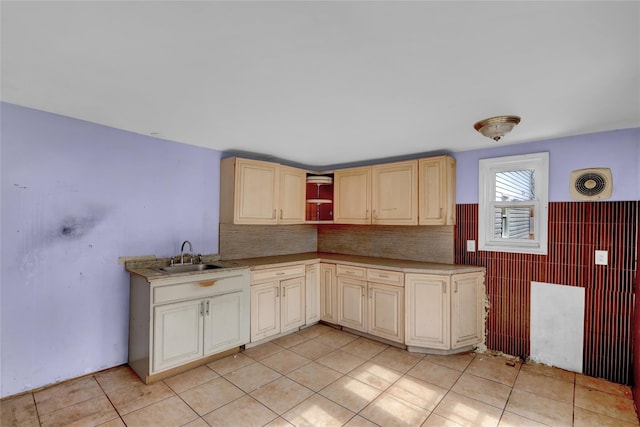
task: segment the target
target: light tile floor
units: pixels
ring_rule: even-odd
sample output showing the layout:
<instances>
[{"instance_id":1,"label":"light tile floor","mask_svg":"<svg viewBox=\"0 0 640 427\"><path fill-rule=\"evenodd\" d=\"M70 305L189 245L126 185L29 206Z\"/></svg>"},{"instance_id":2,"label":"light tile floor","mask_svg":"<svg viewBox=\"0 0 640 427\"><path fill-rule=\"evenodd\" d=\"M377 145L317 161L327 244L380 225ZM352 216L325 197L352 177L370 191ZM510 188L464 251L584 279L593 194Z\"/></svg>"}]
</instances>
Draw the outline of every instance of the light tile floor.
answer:
<instances>
[{"instance_id":1,"label":"light tile floor","mask_svg":"<svg viewBox=\"0 0 640 427\"><path fill-rule=\"evenodd\" d=\"M436 356L411 353L322 325L317 325L151 385L144 385L130 368L122 366L0 402L1 426L191 426L435 426L628 426L639 425L629 387L533 363L509 365L508 359L498 356L471 353L451 356Z\"/></svg>"}]
</instances>

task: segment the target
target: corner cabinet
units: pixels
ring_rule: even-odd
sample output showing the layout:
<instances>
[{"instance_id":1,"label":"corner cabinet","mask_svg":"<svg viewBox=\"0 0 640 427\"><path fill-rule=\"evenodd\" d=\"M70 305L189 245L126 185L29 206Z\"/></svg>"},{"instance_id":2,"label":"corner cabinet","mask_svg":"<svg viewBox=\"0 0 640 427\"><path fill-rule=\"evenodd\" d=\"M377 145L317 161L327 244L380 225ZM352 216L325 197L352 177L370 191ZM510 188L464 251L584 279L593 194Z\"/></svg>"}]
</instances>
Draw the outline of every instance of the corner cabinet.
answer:
<instances>
[{"instance_id":1,"label":"corner cabinet","mask_svg":"<svg viewBox=\"0 0 640 427\"><path fill-rule=\"evenodd\" d=\"M129 337L129 364L146 384L207 362L210 356L236 348L249 342L249 275L248 268L230 271L178 277L168 277L148 282L140 276L131 275Z\"/></svg>"},{"instance_id":2,"label":"corner cabinet","mask_svg":"<svg viewBox=\"0 0 640 427\"><path fill-rule=\"evenodd\" d=\"M419 160L419 185L420 191L419 198L419 225L454 225L456 222L455 205L456 201L456 164L454 159L448 156L438 156L440 157L427 158Z\"/></svg>"},{"instance_id":3,"label":"corner cabinet","mask_svg":"<svg viewBox=\"0 0 640 427\"><path fill-rule=\"evenodd\" d=\"M482 342L483 336L483 311L484 299L483 290L484 272L474 272L451 275L427 274L406 274L406 343L410 351L427 352L433 348L439 353L446 354L469 349L475 344Z\"/></svg>"},{"instance_id":4,"label":"corner cabinet","mask_svg":"<svg viewBox=\"0 0 640 427\"><path fill-rule=\"evenodd\" d=\"M246 224L300 224L305 223L306 171L269 162L259 161L233 157L222 160L220 170L220 219L221 223Z\"/></svg>"}]
</instances>

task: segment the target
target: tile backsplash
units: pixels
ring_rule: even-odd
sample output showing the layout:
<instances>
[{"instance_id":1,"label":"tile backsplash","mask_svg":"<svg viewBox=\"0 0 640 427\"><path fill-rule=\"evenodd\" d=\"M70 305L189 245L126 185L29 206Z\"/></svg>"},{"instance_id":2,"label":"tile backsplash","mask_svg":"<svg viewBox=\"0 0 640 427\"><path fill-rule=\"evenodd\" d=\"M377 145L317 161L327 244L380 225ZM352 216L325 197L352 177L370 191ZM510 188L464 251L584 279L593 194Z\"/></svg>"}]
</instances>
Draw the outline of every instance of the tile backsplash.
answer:
<instances>
[{"instance_id":1,"label":"tile backsplash","mask_svg":"<svg viewBox=\"0 0 640 427\"><path fill-rule=\"evenodd\" d=\"M419 261L453 264L454 256L453 226L412 226L338 225L318 225L318 251L366 256L403 259Z\"/></svg>"}]
</instances>

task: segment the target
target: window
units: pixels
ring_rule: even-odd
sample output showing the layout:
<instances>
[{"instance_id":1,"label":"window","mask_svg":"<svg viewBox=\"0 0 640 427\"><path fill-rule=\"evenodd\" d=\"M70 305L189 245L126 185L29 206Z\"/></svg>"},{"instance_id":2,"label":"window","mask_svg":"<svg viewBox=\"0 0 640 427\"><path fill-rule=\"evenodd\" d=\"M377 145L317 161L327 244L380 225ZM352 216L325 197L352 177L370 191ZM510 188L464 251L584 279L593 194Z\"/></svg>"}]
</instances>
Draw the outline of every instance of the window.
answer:
<instances>
[{"instance_id":1,"label":"window","mask_svg":"<svg viewBox=\"0 0 640 427\"><path fill-rule=\"evenodd\" d=\"M479 250L526 253L547 254L548 190L548 152L523 155L479 160Z\"/></svg>"}]
</instances>

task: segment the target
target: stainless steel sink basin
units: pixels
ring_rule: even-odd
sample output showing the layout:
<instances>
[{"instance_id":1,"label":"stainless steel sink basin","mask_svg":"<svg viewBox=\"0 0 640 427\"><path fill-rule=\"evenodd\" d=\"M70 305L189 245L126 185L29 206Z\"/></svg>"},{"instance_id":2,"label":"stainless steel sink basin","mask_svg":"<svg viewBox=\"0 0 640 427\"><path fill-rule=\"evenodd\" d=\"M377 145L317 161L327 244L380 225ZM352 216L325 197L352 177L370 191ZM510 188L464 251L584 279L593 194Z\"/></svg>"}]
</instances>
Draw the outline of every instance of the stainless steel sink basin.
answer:
<instances>
[{"instance_id":1,"label":"stainless steel sink basin","mask_svg":"<svg viewBox=\"0 0 640 427\"><path fill-rule=\"evenodd\" d=\"M163 267L158 270L168 273L177 273L192 272L210 270L214 269L223 268L223 267L218 265L212 264L189 264L185 265L175 265Z\"/></svg>"}]
</instances>

